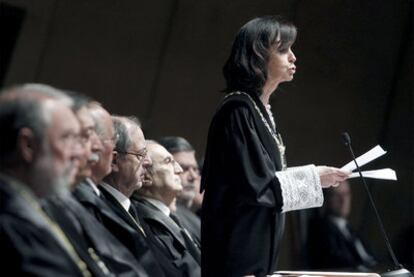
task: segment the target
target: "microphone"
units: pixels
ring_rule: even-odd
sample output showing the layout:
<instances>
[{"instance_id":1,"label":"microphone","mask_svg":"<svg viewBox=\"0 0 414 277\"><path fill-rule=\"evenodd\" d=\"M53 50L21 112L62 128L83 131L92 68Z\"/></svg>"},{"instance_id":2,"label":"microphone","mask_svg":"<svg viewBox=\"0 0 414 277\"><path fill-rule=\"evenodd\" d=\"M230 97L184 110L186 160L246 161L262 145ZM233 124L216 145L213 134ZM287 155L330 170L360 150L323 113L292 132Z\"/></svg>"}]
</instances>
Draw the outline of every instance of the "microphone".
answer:
<instances>
[{"instance_id":1,"label":"microphone","mask_svg":"<svg viewBox=\"0 0 414 277\"><path fill-rule=\"evenodd\" d=\"M407 270L403 268L403 267L398 261L391 246L381 219L368 186L365 181L365 179L362 174L361 170L356 160L351 144L351 140L350 136L347 132L343 132L341 136L342 136L342 140L345 146L347 146L350 152L357 169L360 177L363 182L364 186L372 207L374 211L375 215L384 239L389 253L393 261L395 269L381 274L381 276L388 277L400 276L403 277L413 277L413 275Z\"/></svg>"},{"instance_id":2,"label":"microphone","mask_svg":"<svg viewBox=\"0 0 414 277\"><path fill-rule=\"evenodd\" d=\"M351 139L348 133L346 132L345 132L341 134L343 142L346 145L344 146L349 146L350 148L351 144Z\"/></svg>"}]
</instances>

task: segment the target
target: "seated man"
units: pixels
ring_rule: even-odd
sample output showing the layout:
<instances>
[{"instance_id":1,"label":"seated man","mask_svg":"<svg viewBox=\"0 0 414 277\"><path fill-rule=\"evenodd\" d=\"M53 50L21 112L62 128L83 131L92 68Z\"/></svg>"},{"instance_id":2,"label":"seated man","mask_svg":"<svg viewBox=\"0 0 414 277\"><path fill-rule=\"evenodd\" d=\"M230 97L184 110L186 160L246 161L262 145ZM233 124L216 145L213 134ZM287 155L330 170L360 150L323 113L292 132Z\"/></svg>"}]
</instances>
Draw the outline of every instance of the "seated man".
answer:
<instances>
[{"instance_id":1,"label":"seated man","mask_svg":"<svg viewBox=\"0 0 414 277\"><path fill-rule=\"evenodd\" d=\"M309 264L313 269L357 271L371 271L376 262L357 234L350 226L347 220L351 210L351 190L348 182L343 182L339 187L327 189L325 192L325 212L322 217L311 221L308 236L308 252Z\"/></svg>"},{"instance_id":2,"label":"seated man","mask_svg":"<svg viewBox=\"0 0 414 277\"><path fill-rule=\"evenodd\" d=\"M139 218L136 217L136 213L131 205L130 198L134 191L141 187L144 176L145 168L148 167L151 161L147 158L144 135L138 125L130 118L124 117L113 116L114 130L118 136L118 140L115 146L111 173L104 178L103 182L100 183L100 189L111 208L118 213L118 215L131 224L140 233L144 236L146 235Z\"/></svg>"},{"instance_id":3,"label":"seated man","mask_svg":"<svg viewBox=\"0 0 414 277\"><path fill-rule=\"evenodd\" d=\"M2 270L12 276L80 276L103 275L92 261L92 265L76 250L59 227L41 208L39 199L58 194L63 195L68 193L69 184L74 181L81 152L78 144L79 124L70 108L71 100L61 92L45 85L26 85L4 91L0 96L0 217L0 248L2 252Z\"/></svg>"},{"instance_id":4,"label":"seated man","mask_svg":"<svg viewBox=\"0 0 414 277\"><path fill-rule=\"evenodd\" d=\"M138 158L131 155L119 154L121 145L128 148L137 147L141 147L145 140L139 127L135 127L134 123L129 120L129 128L123 128L121 133L119 129L115 130L114 125L119 127L121 124L113 124L113 120L111 116L103 107L96 103L88 104L88 106L95 123L98 136L102 146L100 150L96 152L99 158L97 163L91 165L91 178L88 178L75 189L73 194L78 201L100 222L130 251L149 276L164 276L160 261L149 244L145 234L137 223L119 202L128 204L128 194L138 188L140 176L144 159L136 160ZM107 184L103 185L102 181L107 175ZM112 167L116 167L114 172L112 172ZM117 154L113 157L114 149ZM118 166L123 167L120 171Z\"/></svg>"},{"instance_id":5,"label":"seated man","mask_svg":"<svg viewBox=\"0 0 414 277\"><path fill-rule=\"evenodd\" d=\"M146 268L152 270L150 276L164 276L181 276L179 268L169 257L167 252L155 239L152 234L142 222L142 220L129 199L134 191L138 189L142 186L145 170L152 163L147 154L146 145L144 135L140 127L136 118L131 117L113 116L113 126L118 138L113 152L112 171L99 185L104 200L114 213L121 219L123 223L121 232L117 231L113 227L114 232L124 243L138 258L139 262ZM125 232L126 229L134 231Z\"/></svg>"},{"instance_id":6,"label":"seated man","mask_svg":"<svg viewBox=\"0 0 414 277\"><path fill-rule=\"evenodd\" d=\"M146 178L142 188L136 192L133 197L133 203L141 217L149 227L152 232L162 245L167 249L175 263L185 265L184 269L187 276L200 276L200 251L194 240L189 233L180 223L176 217L171 216L170 206L175 200L177 196L182 190L179 174L183 171L168 151L162 146L155 142L147 142L148 155L151 159L152 165L148 167Z\"/></svg>"},{"instance_id":7,"label":"seated man","mask_svg":"<svg viewBox=\"0 0 414 277\"><path fill-rule=\"evenodd\" d=\"M182 192L177 197L177 202L175 214L180 218L183 225L197 241L201 245L200 231L201 227L200 219L196 214L201 208L202 194L199 193L201 179L198 164L195 155L195 150L187 140L181 137L168 136L170 137L163 137L157 141L168 150L173 156L174 160L176 160L183 170L184 171L180 174L181 182L183 188Z\"/></svg>"}]
</instances>

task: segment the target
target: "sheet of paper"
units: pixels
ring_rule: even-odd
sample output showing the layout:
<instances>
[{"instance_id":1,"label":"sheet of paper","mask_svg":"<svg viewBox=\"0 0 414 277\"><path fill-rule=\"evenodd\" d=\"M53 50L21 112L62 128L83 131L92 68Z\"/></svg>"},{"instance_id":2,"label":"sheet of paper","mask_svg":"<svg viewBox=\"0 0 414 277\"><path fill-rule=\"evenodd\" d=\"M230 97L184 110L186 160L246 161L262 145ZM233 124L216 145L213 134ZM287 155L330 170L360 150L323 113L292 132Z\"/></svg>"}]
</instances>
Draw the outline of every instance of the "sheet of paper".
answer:
<instances>
[{"instance_id":1,"label":"sheet of paper","mask_svg":"<svg viewBox=\"0 0 414 277\"><path fill-rule=\"evenodd\" d=\"M272 277L277 276L275 277L284 276L311 276L316 277L314 276L333 277L380 277L380 275L376 273L364 273L344 272L326 272L306 271L278 271L274 273L272 273L274 274L269 276Z\"/></svg>"},{"instance_id":2,"label":"sheet of paper","mask_svg":"<svg viewBox=\"0 0 414 277\"><path fill-rule=\"evenodd\" d=\"M385 154L387 152L383 150L381 146L378 145L373 148L364 154L355 159L360 167L361 167L366 164ZM351 171L351 172L356 169L355 161L351 161L342 167L341 169Z\"/></svg>"},{"instance_id":3,"label":"sheet of paper","mask_svg":"<svg viewBox=\"0 0 414 277\"><path fill-rule=\"evenodd\" d=\"M362 173L363 177L370 178L386 180L397 180L396 172L393 170L389 168L385 168L387 169L382 169L366 171L362 171ZM355 178L360 177L358 172L355 172L351 174L349 178Z\"/></svg>"}]
</instances>

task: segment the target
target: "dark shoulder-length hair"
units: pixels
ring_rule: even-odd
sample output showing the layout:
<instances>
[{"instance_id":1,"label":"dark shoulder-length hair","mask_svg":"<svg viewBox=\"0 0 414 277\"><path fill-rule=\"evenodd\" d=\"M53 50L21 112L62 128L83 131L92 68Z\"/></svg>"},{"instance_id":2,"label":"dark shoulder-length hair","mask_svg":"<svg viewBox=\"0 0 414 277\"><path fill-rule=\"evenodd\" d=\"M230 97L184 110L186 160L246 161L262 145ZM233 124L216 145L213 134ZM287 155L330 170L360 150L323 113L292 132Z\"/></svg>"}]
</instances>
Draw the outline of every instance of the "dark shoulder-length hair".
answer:
<instances>
[{"instance_id":1,"label":"dark shoulder-length hair","mask_svg":"<svg viewBox=\"0 0 414 277\"><path fill-rule=\"evenodd\" d=\"M291 23L277 16L265 16L252 19L241 28L236 36L233 44L231 53L223 68L223 73L226 80L226 87L223 92L229 93L235 91L253 92L261 94L262 90L267 78L267 66L270 54L270 50L274 47L280 52L287 50L295 41L297 32L296 27Z\"/></svg>"}]
</instances>

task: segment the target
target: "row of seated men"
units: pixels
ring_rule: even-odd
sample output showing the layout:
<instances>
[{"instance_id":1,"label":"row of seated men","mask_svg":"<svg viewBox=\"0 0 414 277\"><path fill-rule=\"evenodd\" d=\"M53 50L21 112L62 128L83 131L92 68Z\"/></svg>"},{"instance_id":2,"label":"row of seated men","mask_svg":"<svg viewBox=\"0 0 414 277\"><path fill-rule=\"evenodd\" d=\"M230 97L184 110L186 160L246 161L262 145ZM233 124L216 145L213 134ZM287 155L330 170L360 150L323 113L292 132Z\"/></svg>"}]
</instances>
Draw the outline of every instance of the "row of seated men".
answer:
<instances>
[{"instance_id":1,"label":"row of seated men","mask_svg":"<svg viewBox=\"0 0 414 277\"><path fill-rule=\"evenodd\" d=\"M100 104L81 95L38 84L26 84L3 90L0 96L0 247L2 254L2 271L14 276L200 276L200 220L194 212L200 208L201 196L197 193L200 177L193 147L184 139L175 137L165 137L158 142L145 139L138 120L132 117L110 115Z\"/></svg>"}]
</instances>

